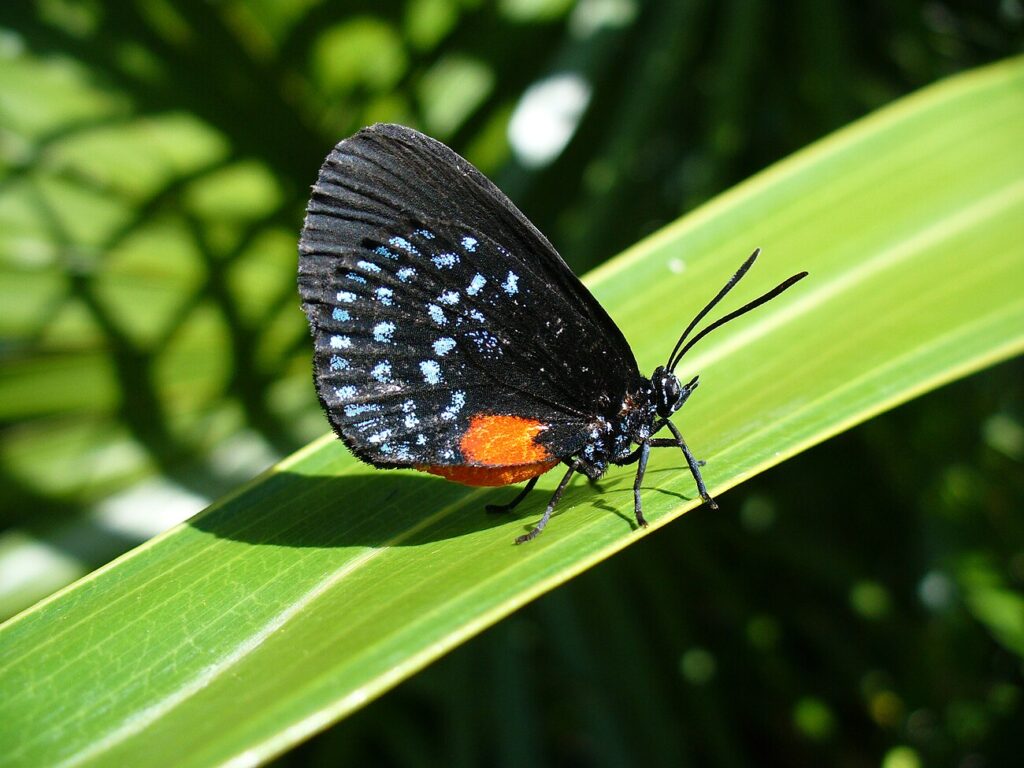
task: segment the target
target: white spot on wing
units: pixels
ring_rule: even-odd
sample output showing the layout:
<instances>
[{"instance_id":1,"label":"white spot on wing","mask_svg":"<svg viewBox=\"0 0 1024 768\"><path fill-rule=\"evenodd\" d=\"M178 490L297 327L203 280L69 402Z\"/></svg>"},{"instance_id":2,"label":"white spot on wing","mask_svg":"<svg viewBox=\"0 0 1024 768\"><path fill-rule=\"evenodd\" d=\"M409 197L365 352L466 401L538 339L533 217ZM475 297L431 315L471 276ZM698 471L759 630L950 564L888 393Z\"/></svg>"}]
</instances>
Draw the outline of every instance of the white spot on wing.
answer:
<instances>
[{"instance_id":1,"label":"white spot on wing","mask_svg":"<svg viewBox=\"0 0 1024 768\"><path fill-rule=\"evenodd\" d=\"M390 245L405 251L413 255L419 255L419 250L405 239L397 236L391 238L389 241Z\"/></svg>"},{"instance_id":2,"label":"white spot on wing","mask_svg":"<svg viewBox=\"0 0 1024 768\"><path fill-rule=\"evenodd\" d=\"M449 305L454 305L458 303L460 299L459 293L455 291L443 291L438 298L441 303Z\"/></svg>"},{"instance_id":3,"label":"white spot on wing","mask_svg":"<svg viewBox=\"0 0 1024 768\"><path fill-rule=\"evenodd\" d=\"M442 253L434 256L432 258L433 263L439 268L450 268L459 262L459 258L456 254L450 253Z\"/></svg>"},{"instance_id":4,"label":"white spot on wing","mask_svg":"<svg viewBox=\"0 0 1024 768\"><path fill-rule=\"evenodd\" d=\"M345 406L344 410L345 416L352 417L365 413L372 412L376 412L380 410L380 406L376 404L362 403L355 404L350 404Z\"/></svg>"},{"instance_id":5,"label":"white spot on wing","mask_svg":"<svg viewBox=\"0 0 1024 768\"><path fill-rule=\"evenodd\" d=\"M334 308L332 314L332 318L336 321L341 322L350 321L350 313L346 310L338 308Z\"/></svg>"},{"instance_id":6,"label":"white spot on wing","mask_svg":"<svg viewBox=\"0 0 1024 768\"><path fill-rule=\"evenodd\" d=\"M352 303L356 301L357 297L355 293L347 291L339 291L336 295L336 300L340 302L347 303Z\"/></svg>"},{"instance_id":7,"label":"white spot on wing","mask_svg":"<svg viewBox=\"0 0 1024 768\"><path fill-rule=\"evenodd\" d=\"M370 373L374 379L381 383L389 383L391 380L391 372L392 370L390 362L386 360L382 360L376 364Z\"/></svg>"},{"instance_id":8,"label":"white spot on wing","mask_svg":"<svg viewBox=\"0 0 1024 768\"><path fill-rule=\"evenodd\" d=\"M484 329L469 332L466 334L474 343L478 351L486 357L493 359L503 354L499 339L495 335Z\"/></svg>"},{"instance_id":9,"label":"white spot on wing","mask_svg":"<svg viewBox=\"0 0 1024 768\"><path fill-rule=\"evenodd\" d=\"M460 390L453 392L449 406L441 413L441 418L445 420L454 420L458 413L464 408L466 401L465 391Z\"/></svg>"},{"instance_id":10,"label":"white spot on wing","mask_svg":"<svg viewBox=\"0 0 1024 768\"><path fill-rule=\"evenodd\" d=\"M378 287L375 291L378 301L385 306L391 306L392 304L393 291L391 288L383 287Z\"/></svg>"},{"instance_id":11,"label":"white spot on wing","mask_svg":"<svg viewBox=\"0 0 1024 768\"><path fill-rule=\"evenodd\" d=\"M375 325L373 329L373 335L375 340L381 343L391 343L395 328L395 324L389 321L385 321Z\"/></svg>"},{"instance_id":12,"label":"white spot on wing","mask_svg":"<svg viewBox=\"0 0 1024 768\"><path fill-rule=\"evenodd\" d=\"M446 318L442 309L438 306L434 304L427 304L427 311L432 320L439 325L446 325Z\"/></svg>"},{"instance_id":13,"label":"white spot on wing","mask_svg":"<svg viewBox=\"0 0 1024 768\"><path fill-rule=\"evenodd\" d=\"M411 279L416 275L416 269L409 267L405 267L398 270L396 274L398 278L402 283L407 282Z\"/></svg>"},{"instance_id":14,"label":"white spot on wing","mask_svg":"<svg viewBox=\"0 0 1024 768\"><path fill-rule=\"evenodd\" d=\"M439 383L441 379L441 372L439 363L434 360L426 360L420 362L419 366L425 382L431 385L435 385Z\"/></svg>"},{"instance_id":15,"label":"white spot on wing","mask_svg":"<svg viewBox=\"0 0 1024 768\"><path fill-rule=\"evenodd\" d=\"M486 278L482 275L478 273L472 279L466 290L466 293L471 296L477 295L486 283Z\"/></svg>"},{"instance_id":16,"label":"white spot on wing","mask_svg":"<svg viewBox=\"0 0 1024 768\"><path fill-rule=\"evenodd\" d=\"M334 349L351 348L351 340L348 336L338 335L333 335L330 339L330 346Z\"/></svg>"},{"instance_id":17,"label":"white spot on wing","mask_svg":"<svg viewBox=\"0 0 1024 768\"><path fill-rule=\"evenodd\" d=\"M462 238L461 243L464 249L470 252L475 252L477 247L478 241L472 237L467 236Z\"/></svg>"},{"instance_id":18,"label":"white spot on wing","mask_svg":"<svg viewBox=\"0 0 1024 768\"><path fill-rule=\"evenodd\" d=\"M515 295L518 291L518 283L519 277L514 272L509 271L505 281L501 287L509 296Z\"/></svg>"},{"instance_id":19,"label":"white spot on wing","mask_svg":"<svg viewBox=\"0 0 1024 768\"><path fill-rule=\"evenodd\" d=\"M455 340L449 337L442 337L433 342L433 348L436 354L442 357L454 348L456 344Z\"/></svg>"}]
</instances>

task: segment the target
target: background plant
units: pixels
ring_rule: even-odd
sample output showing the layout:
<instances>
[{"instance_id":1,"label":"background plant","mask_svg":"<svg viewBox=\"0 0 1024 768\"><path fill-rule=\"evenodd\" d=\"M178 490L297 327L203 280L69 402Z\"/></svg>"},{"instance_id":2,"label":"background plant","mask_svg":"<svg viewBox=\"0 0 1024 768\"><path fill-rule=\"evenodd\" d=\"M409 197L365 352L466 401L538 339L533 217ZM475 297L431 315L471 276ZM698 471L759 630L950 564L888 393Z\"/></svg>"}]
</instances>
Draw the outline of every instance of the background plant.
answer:
<instances>
[{"instance_id":1,"label":"background plant","mask_svg":"<svg viewBox=\"0 0 1024 768\"><path fill-rule=\"evenodd\" d=\"M336 139L375 119L410 122L451 143L494 176L581 272L722 189L858 115L948 73L1020 50L1022 13L1018 3L832 4L553 2L464 3L424 0L405 4L79 3L51 1L0 8L0 158L2 376L0 382L3 604L10 613L194 510L325 429L309 387L307 341L294 296L294 239L306 190L325 151ZM613 762L637 754L719 762L894 759L1001 762L1014 746L1013 720L1019 716L1024 535L1014 513L1022 497L1020 365L1009 364L900 409L729 495L731 512L693 515L506 622L346 723L285 758L295 762L362 758L395 762L568 759ZM569 71L590 100L571 143L547 165L534 166L512 153L505 129L528 88ZM678 630L640 653L635 632L654 616L669 616ZM656 576L681 560L694 570L684 582ZM888 751L906 742L917 752Z\"/></svg>"}]
</instances>

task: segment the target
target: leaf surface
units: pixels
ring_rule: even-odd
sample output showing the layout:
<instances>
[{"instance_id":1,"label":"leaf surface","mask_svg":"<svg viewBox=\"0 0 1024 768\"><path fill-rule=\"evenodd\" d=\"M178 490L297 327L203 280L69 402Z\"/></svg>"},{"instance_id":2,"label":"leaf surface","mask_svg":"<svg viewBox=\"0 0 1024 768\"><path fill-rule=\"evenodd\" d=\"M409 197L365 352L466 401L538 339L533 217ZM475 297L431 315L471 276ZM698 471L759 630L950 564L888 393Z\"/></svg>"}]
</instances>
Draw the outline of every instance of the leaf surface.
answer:
<instances>
[{"instance_id":1,"label":"leaf surface","mask_svg":"<svg viewBox=\"0 0 1024 768\"><path fill-rule=\"evenodd\" d=\"M0 627L0 765L254 764L267 760L358 707L513 610L696 506L693 483L678 454L662 450L653 455L642 495L651 529L633 531L630 469L613 469L597 490L580 481L569 489L545 534L525 547L511 541L536 521L560 473L551 473L511 518L484 515L483 505L509 499L513 489L469 489L412 472L382 472L356 462L336 439L317 441L190 521L127 554ZM1024 214L1024 60L1015 60L946 81L882 110L762 173L631 249L589 276L588 283L630 339L643 370L663 362L682 327L756 245L764 256L731 299L734 305L803 268L811 275L785 296L706 339L679 368L683 378L700 372L703 385L675 418L693 449L708 462L704 475L715 494L858 422L945 382L1017 353L1024 347L1024 250L1020 239Z\"/></svg>"}]
</instances>

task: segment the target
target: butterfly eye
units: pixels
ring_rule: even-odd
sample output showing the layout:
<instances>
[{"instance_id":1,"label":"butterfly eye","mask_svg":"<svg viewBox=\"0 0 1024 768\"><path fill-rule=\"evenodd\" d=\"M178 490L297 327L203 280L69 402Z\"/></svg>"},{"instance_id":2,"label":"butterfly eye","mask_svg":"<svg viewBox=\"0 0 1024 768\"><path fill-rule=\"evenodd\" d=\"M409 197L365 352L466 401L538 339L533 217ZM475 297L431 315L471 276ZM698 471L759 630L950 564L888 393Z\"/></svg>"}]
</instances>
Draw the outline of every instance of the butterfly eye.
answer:
<instances>
[{"instance_id":1,"label":"butterfly eye","mask_svg":"<svg viewBox=\"0 0 1024 768\"><path fill-rule=\"evenodd\" d=\"M678 379L675 375L663 367L659 367L654 373L652 379L657 413L661 418L666 418L676 411L681 406L683 398L682 388Z\"/></svg>"}]
</instances>

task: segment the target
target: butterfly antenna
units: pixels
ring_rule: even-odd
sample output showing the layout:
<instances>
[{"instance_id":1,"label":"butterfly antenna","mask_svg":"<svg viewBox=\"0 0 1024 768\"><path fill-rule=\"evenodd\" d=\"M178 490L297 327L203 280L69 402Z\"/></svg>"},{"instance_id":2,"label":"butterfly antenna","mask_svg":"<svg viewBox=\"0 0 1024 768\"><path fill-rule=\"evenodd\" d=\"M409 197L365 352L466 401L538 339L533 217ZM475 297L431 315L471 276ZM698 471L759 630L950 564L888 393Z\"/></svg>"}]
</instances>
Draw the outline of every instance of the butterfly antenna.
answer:
<instances>
[{"instance_id":1,"label":"butterfly antenna","mask_svg":"<svg viewBox=\"0 0 1024 768\"><path fill-rule=\"evenodd\" d=\"M774 298L808 275L808 273L804 271L790 277L766 293L719 319L705 328L685 345L671 363L667 370L673 371L676 366L688 350L712 331L732 320L758 307Z\"/></svg>"},{"instance_id":2,"label":"butterfly antenna","mask_svg":"<svg viewBox=\"0 0 1024 768\"><path fill-rule=\"evenodd\" d=\"M666 368L671 371L676 366L673 362L679 349L696 326L727 294L739 281L751 267L760 253L760 248L756 248L732 277L712 300L697 314L686 328L677 342L670 355L668 364Z\"/></svg>"}]
</instances>

